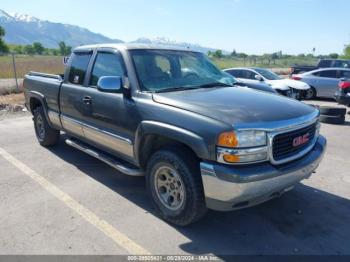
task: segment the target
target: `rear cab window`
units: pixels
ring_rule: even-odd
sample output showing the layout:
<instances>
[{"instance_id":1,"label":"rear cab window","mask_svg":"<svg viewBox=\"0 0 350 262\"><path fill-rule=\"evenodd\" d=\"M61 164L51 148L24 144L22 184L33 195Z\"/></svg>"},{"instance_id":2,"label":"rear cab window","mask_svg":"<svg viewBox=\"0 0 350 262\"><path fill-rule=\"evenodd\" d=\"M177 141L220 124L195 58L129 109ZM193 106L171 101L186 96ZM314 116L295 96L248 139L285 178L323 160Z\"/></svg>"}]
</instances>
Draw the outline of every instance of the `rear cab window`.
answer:
<instances>
[{"instance_id":1,"label":"rear cab window","mask_svg":"<svg viewBox=\"0 0 350 262\"><path fill-rule=\"evenodd\" d=\"M92 52L78 52L73 54L72 61L70 67L69 73L68 82L77 85L83 85L87 70L92 54Z\"/></svg>"}]
</instances>

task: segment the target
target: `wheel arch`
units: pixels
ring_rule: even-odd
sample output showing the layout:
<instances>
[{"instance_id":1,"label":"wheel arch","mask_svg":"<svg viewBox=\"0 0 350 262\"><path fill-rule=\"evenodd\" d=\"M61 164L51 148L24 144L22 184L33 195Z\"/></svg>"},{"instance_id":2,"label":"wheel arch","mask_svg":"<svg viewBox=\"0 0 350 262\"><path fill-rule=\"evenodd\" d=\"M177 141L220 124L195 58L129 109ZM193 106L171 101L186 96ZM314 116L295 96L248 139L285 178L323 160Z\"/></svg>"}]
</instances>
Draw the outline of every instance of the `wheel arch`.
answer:
<instances>
[{"instance_id":1,"label":"wheel arch","mask_svg":"<svg viewBox=\"0 0 350 262\"><path fill-rule=\"evenodd\" d=\"M53 127L48 115L48 108L46 100L44 95L38 92L34 91L30 91L28 94L28 108L33 115L35 110L35 109L41 106L43 109L45 116L46 119L50 127Z\"/></svg>"},{"instance_id":2,"label":"wheel arch","mask_svg":"<svg viewBox=\"0 0 350 262\"><path fill-rule=\"evenodd\" d=\"M189 150L199 159L209 159L210 155L207 147L202 137L188 130L171 125L159 122L151 121L143 121L139 126L136 133L134 148L136 162L138 163L141 168L145 167L148 159L154 152L161 148L172 145L180 146L184 146Z\"/></svg>"}]
</instances>

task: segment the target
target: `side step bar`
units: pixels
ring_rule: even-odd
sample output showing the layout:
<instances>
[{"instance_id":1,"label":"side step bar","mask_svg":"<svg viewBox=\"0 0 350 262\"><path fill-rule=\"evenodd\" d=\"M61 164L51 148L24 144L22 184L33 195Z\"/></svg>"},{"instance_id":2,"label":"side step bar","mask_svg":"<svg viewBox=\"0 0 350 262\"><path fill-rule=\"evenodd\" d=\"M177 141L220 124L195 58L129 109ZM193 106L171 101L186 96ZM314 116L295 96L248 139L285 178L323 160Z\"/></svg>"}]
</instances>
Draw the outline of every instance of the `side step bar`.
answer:
<instances>
[{"instance_id":1,"label":"side step bar","mask_svg":"<svg viewBox=\"0 0 350 262\"><path fill-rule=\"evenodd\" d=\"M129 167L124 164L121 163L109 156L103 153L98 150L91 148L87 145L78 141L69 139L66 139L65 142L66 144L75 148L89 155L98 159L119 171L120 172L126 175L133 176L144 176L144 174L140 169L134 168Z\"/></svg>"}]
</instances>

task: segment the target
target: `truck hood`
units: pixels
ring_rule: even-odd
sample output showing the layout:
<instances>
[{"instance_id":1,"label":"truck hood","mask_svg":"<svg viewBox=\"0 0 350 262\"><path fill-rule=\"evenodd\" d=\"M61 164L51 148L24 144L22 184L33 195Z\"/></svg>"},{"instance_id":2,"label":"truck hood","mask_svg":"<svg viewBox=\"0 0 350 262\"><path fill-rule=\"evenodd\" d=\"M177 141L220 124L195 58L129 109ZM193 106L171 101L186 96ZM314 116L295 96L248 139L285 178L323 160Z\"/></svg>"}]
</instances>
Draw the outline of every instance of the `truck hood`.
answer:
<instances>
[{"instance_id":1,"label":"truck hood","mask_svg":"<svg viewBox=\"0 0 350 262\"><path fill-rule=\"evenodd\" d=\"M271 85L274 89L279 89L284 90L289 89L289 87L300 90L306 90L310 88L311 87L307 84L303 82L290 79L283 79L279 80L267 80L266 82Z\"/></svg>"},{"instance_id":2,"label":"truck hood","mask_svg":"<svg viewBox=\"0 0 350 262\"><path fill-rule=\"evenodd\" d=\"M236 87L220 87L216 88L198 89L183 91L153 94L153 99L155 102L179 108L206 116L230 124L247 124L267 122L272 122L291 119L305 116L315 111L314 108L298 101L277 95L264 92L255 91L251 89Z\"/></svg>"}]
</instances>

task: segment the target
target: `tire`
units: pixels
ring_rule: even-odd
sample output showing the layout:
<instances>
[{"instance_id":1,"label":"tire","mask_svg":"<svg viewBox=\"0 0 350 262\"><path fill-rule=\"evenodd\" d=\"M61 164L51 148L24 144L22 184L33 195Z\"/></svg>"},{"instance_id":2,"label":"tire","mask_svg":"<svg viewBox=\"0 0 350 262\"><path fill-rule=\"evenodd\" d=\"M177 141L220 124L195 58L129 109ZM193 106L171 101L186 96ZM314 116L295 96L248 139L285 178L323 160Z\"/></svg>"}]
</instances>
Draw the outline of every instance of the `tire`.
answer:
<instances>
[{"instance_id":1,"label":"tire","mask_svg":"<svg viewBox=\"0 0 350 262\"><path fill-rule=\"evenodd\" d=\"M343 115L334 116L328 115L320 115L320 122L330 124L344 124L345 120L345 116Z\"/></svg>"},{"instance_id":2,"label":"tire","mask_svg":"<svg viewBox=\"0 0 350 262\"><path fill-rule=\"evenodd\" d=\"M304 97L306 100L310 100L314 98L316 98L317 94L316 89L314 87L310 87L310 89L307 89L305 92Z\"/></svg>"},{"instance_id":3,"label":"tire","mask_svg":"<svg viewBox=\"0 0 350 262\"><path fill-rule=\"evenodd\" d=\"M48 123L43 109L42 107L39 107L34 110L34 116L33 121L34 119L34 125L36 136L41 146L48 147L56 145L59 141L60 131L55 129L51 128Z\"/></svg>"},{"instance_id":4,"label":"tire","mask_svg":"<svg viewBox=\"0 0 350 262\"><path fill-rule=\"evenodd\" d=\"M198 159L187 149L183 147L171 147L162 149L153 154L147 166L146 178L147 190L152 203L160 217L166 221L179 226L186 226L200 219L205 215L207 210L205 200L203 186L200 174ZM168 194L173 194L174 196Z\"/></svg>"},{"instance_id":5,"label":"tire","mask_svg":"<svg viewBox=\"0 0 350 262\"><path fill-rule=\"evenodd\" d=\"M334 116L344 116L346 113L346 108L331 107L325 106L321 106L319 109L321 114L323 115Z\"/></svg>"}]
</instances>

